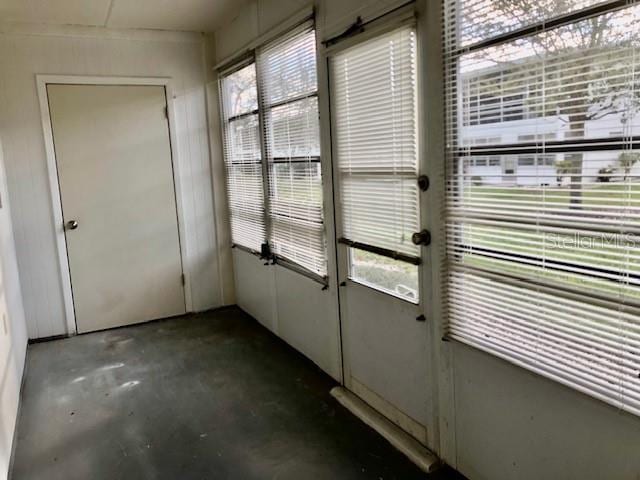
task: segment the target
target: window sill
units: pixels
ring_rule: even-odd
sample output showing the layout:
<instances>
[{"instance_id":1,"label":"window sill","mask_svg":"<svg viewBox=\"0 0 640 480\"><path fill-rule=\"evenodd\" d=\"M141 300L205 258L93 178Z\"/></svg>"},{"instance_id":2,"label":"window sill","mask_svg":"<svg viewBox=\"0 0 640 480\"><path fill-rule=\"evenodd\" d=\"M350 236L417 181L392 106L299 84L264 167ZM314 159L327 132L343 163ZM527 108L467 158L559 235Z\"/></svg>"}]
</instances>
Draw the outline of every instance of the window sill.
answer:
<instances>
[{"instance_id":1,"label":"window sill","mask_svg":"<svg viewBox=\"0 0 640 480\"><path fill-rule=\"evenodd\" d=\"M304 276L323 286L323 290L328 289L329 285L328 276L322 276L316 273L310 271L280 256L276 255L275 257L275 264L279 265L287 269Z\"/></svg>"},{"instance_id":2,"label":"window sill","mask_svg":"<svg viewBox=\"0 0 640 480\"><path fill-rule=\"evenodd\" d=\"M273 256L273 263L270 258L269 261L261 257L261 253L248 247L237 244L233 244L231 249L236 249L257 257L261 260L265 260L265 266L277 264L285 268L308 278L321 285L325 291L329 286L328 276L322 276L316 273L310 271L284 258L277 255Z\"/></svg>"},{"instance_id":3,"label":"window sill","mask_svg":"<svg viewBox=\"0 0 640 480\"><path fill-rule=\"evenodd\" d=\"M394 292L380 287L362 280L348 277L349 282L363 287L374 291L380 294L389 296L396 299L414 306L420 306L420 299L410 299Z\"/></svg>"}]
</instances>

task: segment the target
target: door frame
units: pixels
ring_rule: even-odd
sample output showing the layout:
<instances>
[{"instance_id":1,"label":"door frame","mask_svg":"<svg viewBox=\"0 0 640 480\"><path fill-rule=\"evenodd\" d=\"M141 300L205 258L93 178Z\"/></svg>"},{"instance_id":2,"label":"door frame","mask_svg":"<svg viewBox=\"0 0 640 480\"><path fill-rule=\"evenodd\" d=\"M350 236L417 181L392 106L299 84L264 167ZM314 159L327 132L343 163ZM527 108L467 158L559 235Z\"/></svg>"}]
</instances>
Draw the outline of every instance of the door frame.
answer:
<instances>
[{"instance_id":1,"label":"door frame","mask_svg":"<svg viewBox=\"0 0 640 480\"><path fill-rule=\"evenodd\" d=\"M132 77L110 76L58 75L37 74L36 79L43 132L52 209L52 217L57 250L58 263L64 303L67 335L77 335L77 328L68 256L63 219L60 188L58 180L58 172L48 98L47 84L110 86L164 86L167 111L170 147L177 218L178 232L182 270L184 277L184 292L186 313L193 311L188 259L185 238L184 208L180 180L180 164L178 150L174 104L174 91L171 77Z\"/></svg>"}]
</instances>

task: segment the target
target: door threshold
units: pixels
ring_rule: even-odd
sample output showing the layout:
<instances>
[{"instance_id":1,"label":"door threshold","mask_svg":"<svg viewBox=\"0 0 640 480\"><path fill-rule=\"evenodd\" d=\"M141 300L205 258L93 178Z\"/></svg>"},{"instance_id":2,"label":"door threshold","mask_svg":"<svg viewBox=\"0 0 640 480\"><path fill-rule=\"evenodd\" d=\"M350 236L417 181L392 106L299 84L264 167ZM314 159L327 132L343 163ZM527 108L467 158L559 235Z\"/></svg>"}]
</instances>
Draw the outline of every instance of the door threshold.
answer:
<instances>
[{"instance_id":1,"label":"door threshold","mask_svg":"<svg viewBox=\"0 0 640 480\"><path fill-rule=\"evenodd\" d=\"M354 394L343 387L338 386L331 389L330 393L335 399L352 413L366 424L372 428L406 456L422 470L427 473L432 473L440 467L441 463L435 454L434 454L421 444L417 440L397 426L375 410Z\"/></svg>"}]
</instances>

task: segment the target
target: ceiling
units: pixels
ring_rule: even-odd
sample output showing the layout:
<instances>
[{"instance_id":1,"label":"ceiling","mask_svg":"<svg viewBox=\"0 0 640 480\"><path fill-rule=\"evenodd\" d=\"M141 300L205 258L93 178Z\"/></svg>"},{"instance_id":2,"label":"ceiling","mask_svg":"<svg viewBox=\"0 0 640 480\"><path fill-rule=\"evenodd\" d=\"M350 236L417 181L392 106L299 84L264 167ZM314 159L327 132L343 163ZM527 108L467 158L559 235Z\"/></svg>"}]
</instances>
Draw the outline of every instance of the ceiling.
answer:
<instances>
[{"instance_id":1,"label":"ceiling","mask_svg":"<svg viewBox=\"0 0 640 480\"><path fill-rule=\"evenodd\" d=\"M0 23L31 23L67 25L98 26L112 28L133 28L211 32L232 18L249 0L0 0Z\"/></svg>"}]
</instances>

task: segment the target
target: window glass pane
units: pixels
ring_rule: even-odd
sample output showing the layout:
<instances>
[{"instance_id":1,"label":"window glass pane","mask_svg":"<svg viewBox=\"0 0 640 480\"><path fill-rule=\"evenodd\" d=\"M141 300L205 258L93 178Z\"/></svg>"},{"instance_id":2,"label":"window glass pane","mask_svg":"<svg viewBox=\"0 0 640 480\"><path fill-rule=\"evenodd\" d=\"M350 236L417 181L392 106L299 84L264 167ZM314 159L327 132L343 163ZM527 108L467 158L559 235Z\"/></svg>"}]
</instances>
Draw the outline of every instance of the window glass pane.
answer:
<instances>
[{"instance_id":1,"label":"window glass pane","mask_svg":"<svg viewBox=\"0 0 640 480\"><path fill-rule=\"evenodd\" d=\"M222 83L222 92L225 116L229 118L240 114L257 110L258 106L257 95L255 66L253 63L223 78Z\"/></svg>"},{"instance_id":2,"label":"window glass pane","mask_svg":"<svg viewBox=\"0 0 640 480\"><path fill-rule=\"evenodd\" d=\"M275 254L279 255L289 261L297 264L312 272L323 274L326 270L324 231L323 225L293 218L283 218L276 216L272 218L273 240L272 248Z\"/></svg>"},{"instance_id":3,"label":"window glass pane","mask_svg":"<svg viewBox=\"0 0 640 480\"><path fill-rule=\"evenodd\" d=\"M289 103L273 108L270 112L270 139L271 143L270 154L275 158L306 157L320 157L319 120L317 98L314 97Z\"/></svg>"},{"instance_id":4,"label":"window glass pane","mask_svg":"<svg viewBox=\"0 0 640 480\"><path fill-rule=\"evenodd\" d=\"M230 217L232 239L233 243L258 251L265 241L266 231L264 215L264 199L262 163L258 114L253 112L257 109L257 90L254 64L250 64L226 76L221 79L221 90L223 107L224 155L226 170L226 183Z\"/></svg>"},{"instance_id":5,"label":"window glass pane","mask_svg":"<svg viewBox=\"0 0 640 480\"><path fill-rule=\"evenodd\" d=\"M419 230L418 197L418 189L416 180L410 178L406 179L363 174L355 176L347 176L343 178L342 185L344 236L349 239L366 239L365 243L412 255L419 256L420 248L411 242L411 235Z\"/></svg>"},{"instance_id":6,"label":"window glass pane","mask_svg":"<svg viewBox=\"0 0 640 480\"><path fill-rule=\"evenodd\" d=\"M271 165L270 180L270 207L273 214L283 217L303 219L309 221L316 219L316 223L321 224L322 212L322 186L320 166L319 161L310 162L284 163L276 163Z\"/></svg>"},{"instance_id":7,"label":"window glass pane","mask_svg":"<svg viewBox=\"0 0 640 480\"><path fill-rule=\"evenodd\" d=\"M261 156L258 115L251 115L249 116L240 118L229 122L227 136L228 134L228 158L231 163L251 163L260 162Z\"/></svg>"},{"instance_id":8,"label":"window glass pane","mask_svg":"<svg viewBox=\"0 0 640 480\"><path fill-rule=\"evenodd\" d=\"M617 150L598 150L587 152L529 156L503 155L501 167L478 166L474 156L460 158L460 172L456 185L459 193L450 197L450 205L478 216L489 215L526 221L532 219L542 222L558 222L565 226L590 224L593 228L602 227L619 232L621 228L637 228L640 224L640 152Z\"/></svg>"},{"instance_id":9,"label":"window glass pane","mask_svg":"<svg viewBox=\"0 0 640 480\"><path fill-rule=\"evenodd\" d=\"M640 7L633 7L474 52L461 56L459 63L461 87L459 94L461 108L460 145L471 145L476 137L496 137L498 145L547 140L574 140L609 137L613 128L630 135L640 131L640 118L636 113L640 105L640 58L630 44L640 45Z\"/></svg>"},{"instance_id":10,"label":"window glass pane","mask_svg":"<svg viewBox=\"0 0 640 480\"><path fill-rule=\"evenodd\" d=\"M461 0L458 7L461 13L460 22L460 44L465 45L474 43L521 28L525 26L601 3L605 3L604 0L575 0L569 1L547 0L505 0L501 1L491 0Z\"/></svg>"},{"instance_id":11,"label":"window glass pane","mask_svg":"<svg viewBox=\"0 0 640 480\"><path fill-rule=\"evenodd\" d=\"M536 160L534 156L518 156L518 166L535 166L535 164Z\"/></svg>"},{"instance_id":12,"label":"window glass pane","mask_svg":"<svg viewBox=\"0 0 640 480\"><path fill-rule=\"evenodd\" d=\"M271 220L270 243L272 252L282 258L321 276L326 275L326 257L322 205L322 183L320 161L320 142L316 71L315 31L311 22L307 22L259 51L259 61L261 76L261 98L264 102L265 118L264 140L266 149L269 174L269 215Z\"/></svg>"},{"instance_id":13,"label":"window glass pane","mask_svg":"<svg viewBox=\"0 0 640 480\"><path fill-rule=\"evenodd\" d=\"M277 254L314 272L324 272L326 268L325 254L324 229L322 221L322 191L320 161L304 161L293 163L273 163L270 168L270 208L272 220L272 250Z\"/></svg>"},{"instance_id":14,"label":"window glass pane","mask_svg":"<svg viewBox=\"0 0 640 480\"><path fill-rule=\"evenodd\" d=\"M229 204L232 209L240 210L244 209L256 212L263 212L263 204L262 167L260 163L252 164L234 164L228 165L227 170L228 179L227 184L231 191L238 192L242 192L242 195L229 196Z\"/></svg>"},{"instance_id":15,"label":"window glass pane","mask_svg":"<svg viewBox=\"0 0 640 480\"><path fill-rule=\"evenodd\" d=\"M606 233L584 230L570 232L538 226L524 226L513 223L500 226L475 224L450 228L450 235L458 235L459 243L457 250L461 255L460 261L466 265L476 266L532 279L559 284L584 290L640 300L640 258L630 254L640 240L635 234ZM625 277L625 283L611 281ZM621 274L621 270L628 272L628 276Z\"/></svg>"},{"instance_id":16,"label":"window glass pane","mask_svg":"<svg viewBox=\"0 0 640 480\"><path fill-rule=\"evenodd\" d=\"M415 174L417 170L417 116L415 111L417 103L416 81L415 32L410 28L405 28L364 43L337 55L332 60L332 70L334 89L332 93L337 127L334 133L340 170L349 172L378 170L393 173Z\"/></svg>"},{"instance_id":17,"label":"window glass pane","mask_svg":"<svg viewBox=\"0 0 640 480\"><path fill-rule=\"evenodd\" d=\"M418 266L350 247L350 260L351 267L350 278L364 284L381 290L404 299L417 303L419 298L418 289Z\"/></svg>"},{"instance_id":18,"label":"window glass pane","mask_svg":"<svg viewBox=\"0 0 640 480\"><path fill-rule=\"evenodd\" d=\"M403 27L357 45L335 55L331 60L331 70L333 90L331 95L335 121L332 130L340 178L340 196L344 237L350 240L415 256L420 256L420 248L412 244L411 235L419 230L419 208L417 182L418 165L416 67L415 30L411 27Z\"/></svg>"},{"instance_id":19,"label":"window glass pane","mask_svg":"<svg viewBox=\"0 0 640 480\"><path fill-rule=\"evenodd\" d=\"M258 163L246 164L227 164L227 190L231 221L232 237L234 243L259 251L265 237L264 214L264 198L262 174L262 165Z\"/></svg>"},{"instance_id":20,"label":"window glass pane","mask_svg":"<svg viewBox=\"0 0 640 480\"><path fill-rule=\"evenodd\" d=\"M279 40L273 47L267 48L261 53L261 61L264 66L264 92L265 100L268 105L317 91L315 30L309 29L302 33L294 34L287 38Z\"/></svg>"}]
</instances>

